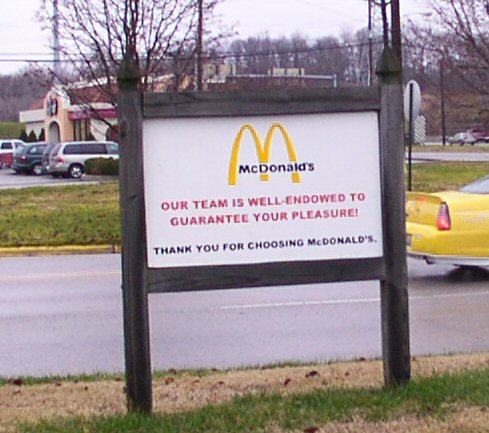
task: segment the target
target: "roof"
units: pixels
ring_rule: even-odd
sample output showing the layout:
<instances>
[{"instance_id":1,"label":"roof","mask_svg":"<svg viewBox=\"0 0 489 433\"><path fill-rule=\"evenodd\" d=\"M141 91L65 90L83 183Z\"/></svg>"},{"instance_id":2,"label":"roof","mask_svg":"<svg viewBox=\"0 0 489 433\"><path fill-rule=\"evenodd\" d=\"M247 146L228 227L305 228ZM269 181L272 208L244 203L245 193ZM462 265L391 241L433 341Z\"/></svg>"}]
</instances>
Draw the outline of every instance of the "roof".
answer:
<instances>
[{"instance_id":1,"label":"roof","mask_svg":"<svg viewBox=\"0 0 489 433\"><path fill-rule=\"evenodd\" d=\"M112 102L109 93L115 94L115 90L116 84L111 84L112 89L106 87L102 85L98 85L83 87L74 87L66 86L64 90L68 96L72 105L80 105L98 103L106 103L111 104Z\"/></svg>"},{"instance_id":2,"label":"roof","mask_svg":"<svg viewBox=\"0 0 489 433\"><path fill-rule=\"evenodd\" d=\"M45 96L42 97L35 101L29 106L28 110L34 110L43 109L44 107L44 102Z\"/></svg>"}]
</instances>

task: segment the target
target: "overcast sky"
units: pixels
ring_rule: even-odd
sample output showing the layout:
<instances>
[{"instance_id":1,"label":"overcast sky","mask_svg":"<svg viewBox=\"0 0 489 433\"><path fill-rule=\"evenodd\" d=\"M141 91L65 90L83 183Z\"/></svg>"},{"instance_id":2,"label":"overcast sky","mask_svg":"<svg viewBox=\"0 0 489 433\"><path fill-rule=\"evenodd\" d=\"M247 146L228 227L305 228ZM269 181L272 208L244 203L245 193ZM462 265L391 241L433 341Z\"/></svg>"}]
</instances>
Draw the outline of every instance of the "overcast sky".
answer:
<instances>
[{"instance_id":1,"label":"overcast sky","mask_svg":"<svg viewBox=\"0 0 489 433\"><path fill-rule=\"evenodd\" d=\"M243 37L268 33L271 36L286 36L299 32L312 38L323 36L338 35L344 30L355 31L367 25L367 8L365 0L223 0L217 10L224 23L233 26L238 35ZM35 11L39 8L40 0L1 0L2 10L0 17L0 75L14 72L26 66L22 59L44 59L50 57L50 43L51 35L47 32L42 32L40 26L35 19ZM420 0L400 0L402 15L412 14L421 11Z\"/></svg>"}]
</instances>

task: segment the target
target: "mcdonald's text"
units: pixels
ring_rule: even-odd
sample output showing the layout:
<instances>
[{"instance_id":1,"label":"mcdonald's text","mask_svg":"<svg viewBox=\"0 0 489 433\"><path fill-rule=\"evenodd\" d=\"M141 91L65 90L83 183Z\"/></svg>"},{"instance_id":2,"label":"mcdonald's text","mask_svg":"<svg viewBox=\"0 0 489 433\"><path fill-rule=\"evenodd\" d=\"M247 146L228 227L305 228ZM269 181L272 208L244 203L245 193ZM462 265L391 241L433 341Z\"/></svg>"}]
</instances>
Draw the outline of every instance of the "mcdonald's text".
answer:
<instances>
[{"instance_id":1,"label":"mcdonald's text","mask_svg":"<svg viewBox=\"0 0 489 433\"><path fill-rule=\"evenodd\" d=\"M221 198L193 200L163 201L160 206L163 211L187 211L191 209L198 209L202 210L215 209L220 209L232 207L245 207L246 204L251 207L282 206L290 206L311 204L345 203L348 199L353 202L362 202L366 200L367 196L364 192L352 192L347 194L341 193L310 194L277 196L256 196L244 198L240 197L231 199Z\"/></svg>"},{"instance_id":2,"label":"mcdonald's text","mask_svg":"<svg viewBox=\"0 0 489 433\"><path fill-rule=\"evenodd\" d=\"M163 255L182 255L195 253L200 254L223 252L230 252L234 253L247 250L253 251L260 250L290 249L303 248L311 248L341 246L375 243L378 242L373 235L369 234L364 235L330 236L325 236L316 238L298 239L260 240L245 242L232 242L205 244L166 246L152 247L153 253L158 256Z\"/></svg>"},{"instance_id":3,"label":"mcdonald's text","mask_svg":"<svg viewBox=\"0 0 489 433\"><path fill-rule=\"evenodd\" d=\"M280 164L261 163L259 164L239 164L238 174L257 174L280 173L305 172L313 172L315 169L314 163L310 162L299 163L295 162L296 163Z\"/></svg>"}]
</instances>

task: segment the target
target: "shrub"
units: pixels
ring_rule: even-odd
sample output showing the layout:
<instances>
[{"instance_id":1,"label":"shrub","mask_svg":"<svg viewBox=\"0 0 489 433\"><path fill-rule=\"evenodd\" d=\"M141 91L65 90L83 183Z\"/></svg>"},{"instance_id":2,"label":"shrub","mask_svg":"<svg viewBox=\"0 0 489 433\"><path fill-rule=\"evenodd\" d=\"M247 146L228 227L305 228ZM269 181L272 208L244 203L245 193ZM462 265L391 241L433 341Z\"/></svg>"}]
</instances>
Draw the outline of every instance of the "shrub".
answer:
<instances>
[{"instance_id":1,"label":"shrub","mask_svg":"<svg viewBox=\"0 0 489 433\"><path fill-rule=\"evenodd\" d=\"M33 130L31 130L28 136L28 137L27 141L31 143L36 142L37 142L37 136Z\"/></svg>"},{"instance_id":2,"label":"shrub","mask_svg":"<svg viewBox=\"0 0 489 433\"><path fill-rule=\"evenodd\" d=\"M110 159L100 158L93 158L85 161L85 173L93 175L110 175L117 176L119 172L119 160L111 158Z\"/></svg>"},{"instance_id":3,"label":"shrub","mask_svg":"<svg viewBox=\"0 0 489 433\"><path fill-rule=\"evenodd\" d=\"M28 136L25 130L22 130L20 134L19 139L25 142L28 142Z\"/></svg>"}]
</instances>

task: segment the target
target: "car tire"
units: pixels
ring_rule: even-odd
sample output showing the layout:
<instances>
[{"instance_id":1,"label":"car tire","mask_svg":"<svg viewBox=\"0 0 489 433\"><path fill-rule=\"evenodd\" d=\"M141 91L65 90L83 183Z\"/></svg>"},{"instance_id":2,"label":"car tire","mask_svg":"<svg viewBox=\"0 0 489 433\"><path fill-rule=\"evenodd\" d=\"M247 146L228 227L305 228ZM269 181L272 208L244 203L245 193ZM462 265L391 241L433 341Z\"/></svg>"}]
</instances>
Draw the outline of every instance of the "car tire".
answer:
<instances>
[{"instance_id":1,"label":"car tire","mask_svg":"<svg viewBox=\"0 0 489 433\"><path fill-rule=\"evenodd\" d=\"M31 168L31 173L34 175L38 176L43 174L43 170L42 165L41 163L35 163Z\"/></svg>"},{"instance_id":2,"label":"car tire","mask_svg":"<svg viewBox=\"0 0 489 433\"><path fill-rule=\"evenodd\" d=\"M68 174L70 178L77 179L81 178L81 177L83 174L84 173L83 166L79 164L74 164L69 167Z\"/></svg>"}]
</instances>

